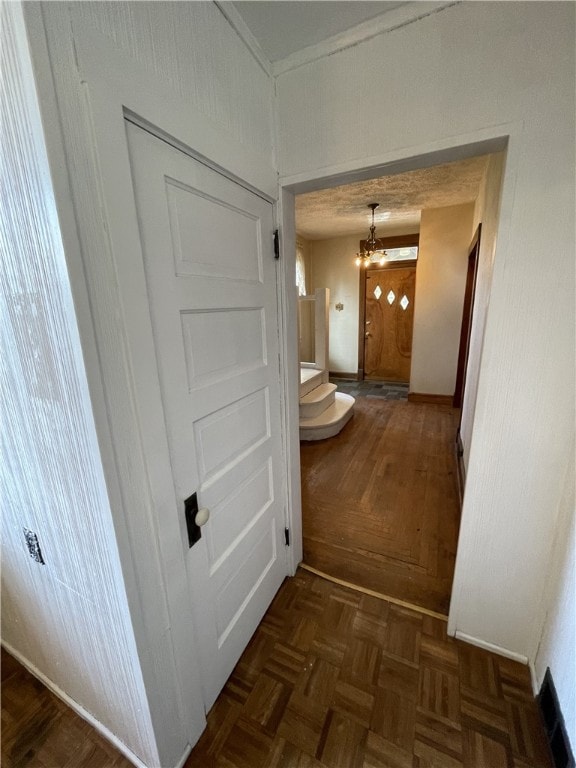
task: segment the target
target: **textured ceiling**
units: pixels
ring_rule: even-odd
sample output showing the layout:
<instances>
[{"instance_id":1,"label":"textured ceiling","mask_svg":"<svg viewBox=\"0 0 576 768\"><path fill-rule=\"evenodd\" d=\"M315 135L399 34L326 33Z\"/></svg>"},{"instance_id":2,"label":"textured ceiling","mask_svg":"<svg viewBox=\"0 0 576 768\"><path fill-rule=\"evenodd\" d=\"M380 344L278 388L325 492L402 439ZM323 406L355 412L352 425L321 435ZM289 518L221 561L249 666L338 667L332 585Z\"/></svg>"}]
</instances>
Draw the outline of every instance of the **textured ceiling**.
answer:
<instances>
[{"instance_id":1,"label":"textured ceiling","mask_svg":"<svg viewBox=\"0 0 576 768\"><path fill-rule=\"evenodd\" d=\"M372 212L366 206L371 202L379 202L380 206L375 212L375 221L378 235L382 236L388 228L397 231L402 226L412 229L419 224L421 209L442 207L474 201L478 195L487 164L487 155L432 167L307 193L296 197L296 228L299 235L311 240L361 233L368 234Z\"/></svg>"},{"instance_id":2,"label":"textured ceiling","mask_svg":"<svg viewBox=\"0 0 576 768\"><path fill-rule=\"evenodd\" d=\"M356 26L361 23L405 4L405 2L386 2L379 0L362 1L330 0L301 0L297 2L280 0L251 0L244 2L234 2L234 6L241 15L269 61L276 62L295 52Z\"/></svg>"}]
</instances>

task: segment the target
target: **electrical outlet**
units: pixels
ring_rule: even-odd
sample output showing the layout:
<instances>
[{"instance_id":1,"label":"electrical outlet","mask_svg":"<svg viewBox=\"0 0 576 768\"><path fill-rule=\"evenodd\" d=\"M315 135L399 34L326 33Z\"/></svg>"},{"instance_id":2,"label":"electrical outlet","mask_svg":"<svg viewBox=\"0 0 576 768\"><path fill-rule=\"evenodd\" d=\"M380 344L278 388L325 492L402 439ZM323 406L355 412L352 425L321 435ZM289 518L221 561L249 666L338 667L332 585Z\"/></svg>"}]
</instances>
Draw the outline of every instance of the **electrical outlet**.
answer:
<instances>
[{"instance_id":1,"label":"electrical outlet","mask_svg":"<svg viewBox=\"0 0 576 768\"><path fill-rule=\"evenodd\" d=\"M23 528L26 544L30 555L32 559L41 564L45 564L39 543L37 534L27 528Z\"/></svg>"}]
</instances>

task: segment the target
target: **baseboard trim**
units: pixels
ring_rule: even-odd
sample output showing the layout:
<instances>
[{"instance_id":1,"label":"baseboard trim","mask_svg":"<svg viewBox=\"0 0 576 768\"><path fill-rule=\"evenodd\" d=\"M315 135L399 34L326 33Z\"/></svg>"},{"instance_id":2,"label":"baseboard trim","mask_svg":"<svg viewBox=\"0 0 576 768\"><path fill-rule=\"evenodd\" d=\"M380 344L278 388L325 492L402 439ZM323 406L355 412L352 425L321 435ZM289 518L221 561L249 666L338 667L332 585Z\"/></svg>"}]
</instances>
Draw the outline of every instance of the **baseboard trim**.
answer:
<instances>
[{"instance_id":1,"label":"baseboard trim","mask_svg":"<svg viewBox=\"0 0 576 768\"><path fill-rule=\"evenodd\" d=\"M448 395L443 395L423 393L409 392L408 397L408 402L418 403L422 403L453 406L453 397Z\"/></svg>"},{"instance_id":2,"label":"baseboard trim","mask_svg":"<svg viewBox=\"0 0 576 768\"><path fill-rule=\"evenodd\" d=\"M175 766L175 768L183 768L189 757L191 753L193 748L191 745L187 745L187 746L182 756Z\"/></svg>"},{"instance_id":3,"label":"baseboard trim","mask_svg":"<svg viewBox=\"0 0 576 768\"><path fill-rule=\"evenodd\" d=\"M457 630L455 634L456 639L460 640L483 649L518 662L524 665L528 665L529 661L527 656L514 652L502 647L480 639Z\"/></svg>"},{"instance_id":4,"label":"baseboard trim","mask_svg":"<svg viewBox=\"0 0 576 768\"><path fill-rule=\"evenodd\" d=\"M530 672L532 689L535 696L537 696L539 692L539 687L536 670L534 662L531 659L528 664Z\"/></svg>"},{"instance_id":5,"label":"baseboard trim","mask_svg":"<svg viewBox=\"0 0 576 768\"><path fill-rule=\"evenodd\" d=\"M320 577L326 580L336 584L361 593L399 606L446 622L449 618L445 615L382 593L366 588L362 587L330 575L304 563L300 563L299 567Z\"/></svg>"},{"instance_id":6,"label":"baseboard trim","mask_svg":"<svg viewBox=\"0 0 576 768\"><path fill-rule=\"evenodd\" d=\"M139 758L104 725L62 690L8 643L2 640L2 646L31 674L45 685L49 690L66 704L84 720L88 722L101 735L138 768L149 768ZM184 765L190 750L189 750L175 768L180 768Z\"/></svg>"},{"instance_id":7,"label":"baseboard trim","mask_svg":"<svg viewBox=\"0 0 576 768\"><path fill-rule=\"evenodd\" d=\"M358 380L358 374L359 373L355 372L330 371L329 372L329 376L332 378L341 379L345 379Z\"/></svg>"}]
</instances>

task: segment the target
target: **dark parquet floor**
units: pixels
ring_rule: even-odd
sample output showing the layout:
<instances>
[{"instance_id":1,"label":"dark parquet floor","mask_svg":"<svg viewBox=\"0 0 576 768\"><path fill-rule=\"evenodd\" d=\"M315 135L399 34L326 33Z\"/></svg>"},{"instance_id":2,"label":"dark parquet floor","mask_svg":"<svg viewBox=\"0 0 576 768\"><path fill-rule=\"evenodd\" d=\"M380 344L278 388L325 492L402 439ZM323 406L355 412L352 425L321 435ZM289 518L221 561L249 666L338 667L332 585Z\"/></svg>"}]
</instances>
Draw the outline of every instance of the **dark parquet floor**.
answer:
<instances>
[{"instance_id":1,"label":"dark parquet floor","mask_svg":"<svg viewBox=\"0 0 576 768\"><path fill-rule=\"evenodd\" d=\"M96 732L93 727L81 718L18 663L15 659L2 648L2 705L1 762L2 768L132 768L132 764L107 741Z\"/></svg>"},{"instance_id":2,"label":"dark parquet floor","mask_svg":"<svg viewBox=\"0 0 576 768\"><path fill-rule=\"evenodd\" d=\"M209 715L207 728L184 768L551 768L537 709L531 691L527 667L447 637L445 621L331 583L301 569L294 578L285 581ZM26 672L15 660L2 652L2 765L6 768L126 768L130 764L91 728Z\"/></svg>"},{"instance_id":3,"label":"dark parquet floor","mask_svg":"<svg viewBox=\"0 0 576 768\"><path fill-rule=\"evenodd\" d=\"M207 730L187 762L185 768L551 768L538 711L531 693L529 668L447 637L445 621L334 584L300 569L295 578L286 580L210 713Z\"/></svg>"}]
</instances>

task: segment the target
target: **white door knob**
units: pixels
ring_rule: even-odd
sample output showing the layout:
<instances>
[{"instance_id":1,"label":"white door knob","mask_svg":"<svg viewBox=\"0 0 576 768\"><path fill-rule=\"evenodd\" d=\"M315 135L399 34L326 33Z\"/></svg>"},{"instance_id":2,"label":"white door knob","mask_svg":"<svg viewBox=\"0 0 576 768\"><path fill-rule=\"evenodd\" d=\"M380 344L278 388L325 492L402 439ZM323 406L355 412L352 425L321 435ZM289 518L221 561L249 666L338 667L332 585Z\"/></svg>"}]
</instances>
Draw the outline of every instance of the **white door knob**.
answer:
<instances>
[{"instance_id":1,"label":"white door knob","mask_svg":"<svg viewBox=\"0 0 576 768\"><path fill-rule=\"evenodd\" d=\"M195 523L201 527L206 524L209 518L210 514L210 510L206 508L202 508L198 510L195 516Z\"/></svg>"}]
</instances>

